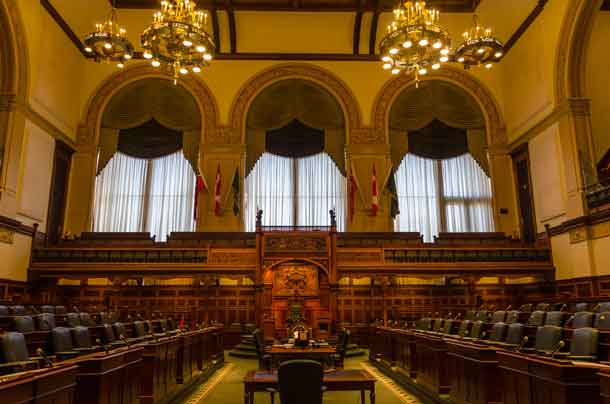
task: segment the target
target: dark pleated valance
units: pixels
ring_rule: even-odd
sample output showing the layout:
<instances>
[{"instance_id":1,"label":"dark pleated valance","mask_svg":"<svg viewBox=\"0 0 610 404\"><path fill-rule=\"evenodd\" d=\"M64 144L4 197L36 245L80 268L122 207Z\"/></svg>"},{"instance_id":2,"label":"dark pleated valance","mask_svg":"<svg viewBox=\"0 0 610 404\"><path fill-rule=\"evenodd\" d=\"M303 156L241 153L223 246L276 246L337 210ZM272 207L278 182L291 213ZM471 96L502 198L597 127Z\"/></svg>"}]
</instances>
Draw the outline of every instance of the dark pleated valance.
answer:
<instances>
[{"instance_id":1,"label":"dark pleated valance","mask_svg":"<svg viewBox=\"0 0 610 404\"><path fill-rule=\"evenodd\" d=\"M298 120L294 119L282 128L273 129L266 132L266 151L285 157L299 158L313 155L324 151L325 139L323 130L310 127L304 124Z\"/></svg>"},{"instance_id":2,"label":"dark pleated valance","mask_svg":"<svg viewBox=\"0 0 610 404\"><path fill-rule=\"evenodd\" d=\"M183 139L182 132L177 131L167 128L159 123L154 118L144 124L134 128L120 130L117 149L121 152L130 156L138 158L150 159L164 156L175 153L183 148Z\"/></svg>"},{"instance_id":3,"label":"dark pleated valance","mask_svg":"<svg viewBox=\"0 0 610 404\"><path fill-rule=\"evenodd\" d=\"M468 147L467 130L451 127L434 118L428 125L421 129L409 132L408 141L408 148L409 152L424 158L435 159L444 159L456 157L469 151Z\"/></svg>"}]
</instances>

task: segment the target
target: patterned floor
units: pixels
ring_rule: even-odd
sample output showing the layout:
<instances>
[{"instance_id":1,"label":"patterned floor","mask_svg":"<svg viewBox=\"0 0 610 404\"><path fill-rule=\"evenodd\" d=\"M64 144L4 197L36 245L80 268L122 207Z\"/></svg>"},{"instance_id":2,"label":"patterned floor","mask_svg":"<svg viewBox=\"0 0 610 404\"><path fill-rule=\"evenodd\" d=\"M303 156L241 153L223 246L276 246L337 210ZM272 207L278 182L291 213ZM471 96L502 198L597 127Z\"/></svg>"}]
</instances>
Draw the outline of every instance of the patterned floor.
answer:
<instances>
[{"instance_id":1,"label":"patterned floor","mask_svg":"<svg viewBox=\"0 0 610 404\"><path fill-rule=\"evenodd\" d=\"M242 380L247 371L256 368L258 362L251 360L228 357L227 362L224 367L217 371L212 378L197 388L193 394L183 404L214 404L229 403L234 404L243 402L243 387ZM376 388L376 403L381 404L421 404L420 400L404 390L366 361L366 356L346 360L345 368L363 368L373 375L377 379ZM324 396L324 404L360 404L360 392L326 392ZM255 397L255 404L270 404L269 395L257 393ZM275 403L279 402L278 396Z\"/></svg>"}]
</instances>

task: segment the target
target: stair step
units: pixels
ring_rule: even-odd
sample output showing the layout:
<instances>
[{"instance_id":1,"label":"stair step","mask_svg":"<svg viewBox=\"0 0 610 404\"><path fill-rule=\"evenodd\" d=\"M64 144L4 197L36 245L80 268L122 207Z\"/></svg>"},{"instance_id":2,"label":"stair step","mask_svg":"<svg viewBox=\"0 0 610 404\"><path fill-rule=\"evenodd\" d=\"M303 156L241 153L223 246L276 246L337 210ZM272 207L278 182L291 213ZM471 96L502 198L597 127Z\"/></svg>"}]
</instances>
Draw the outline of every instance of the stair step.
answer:
<instances>
[{"instance_id":1,"label":"stair step","mask_svg":"<svg viewBox=\"0 0 610 404\"><path fill-rule=\"evenodd\" d=\"M233 351L229 351L229 355L235 357L243 358L248 359L257 359L258 357L256 353L252 353L245 351L235 351L231 350Z\"/></svg>"},{"instance_id":2,"label":"stair step","mask_svg":"<svg viewBox=\"0 0 610 404\"><path fill-rule=\"evenodd\" d=\"M345 356L348 357L354 357L364 355L366 354L366 351L362 349L353 349L355 350L350 350L346 351Z\"/></svg>"}]
</instances>

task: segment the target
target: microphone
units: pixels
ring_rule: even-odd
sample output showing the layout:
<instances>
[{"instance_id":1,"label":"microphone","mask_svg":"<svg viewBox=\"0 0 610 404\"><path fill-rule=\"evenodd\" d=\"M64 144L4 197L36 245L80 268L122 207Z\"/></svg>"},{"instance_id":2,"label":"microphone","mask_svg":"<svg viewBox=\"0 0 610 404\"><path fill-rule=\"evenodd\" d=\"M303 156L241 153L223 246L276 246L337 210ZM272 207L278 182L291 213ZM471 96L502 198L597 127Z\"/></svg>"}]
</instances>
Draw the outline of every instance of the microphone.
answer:
<instances>
[{"instance_id":1,"label":"microphone","mask_svg":"<svg viewBox=\"0 0 610 404\"><path fill-rule=\"evenodd\" d=\"M521 341L521 342L517 348L517 351L519 351L526 345L529 340L528 336L525 336Z\"/></svg>"},{"instance_id":2,"label":"microphone","mask_svg":"<svg viewBox=\"0 0 610 404\"><path fill-rule=\"evenodd\" d=\"M95 340L98 345L102 346L106 354L109 354L109 349L108 345L104 344L101 340L101 339L98 338Z\"/></svg>"},{"instance_id":3,"label":"microphone","mask_svg":"<svg viewBox=\"0 0 610 404\"><path fill-rule=\"evenodd\" d=\"M43 358L43 359L48 367L53 367L53 363L48 357L42 348L38 348L36 351L37 355L38 355Z\"/></svg>"},{"instance_id":4,"label":"microphone","mask_svg":"<svg viewBox=\"0 0 610 404\"><path fill-rule=\"evenodd\" d=\"M128 348L130 346L130 342L125 338L123 334L120 334L119 337L120 340L125 343Z\"/></svg>"},{"instance_id":5,"label":"microphone","mask_svg":"<svg viewBox=\"0 0 610 404\"><path fill-rule=\"evenodd\" d=\"M591 310L591 312L595 312L600 309L600 304L596 304Z\"/></svg>"},{"instance_id":6,"label":"microphone","mask_svg":"<svg viewBox=\"0 0 610 404\"><path fill-rule=\"evenodd\" d=\"M559 311L562 312L567 309L567 305L565 304L563 304Z\"/></svg>"},{"instance_id":7,"label":"microphone","mask_svg":"<svg viewBox=\"0 0 610 404\"><path fill-rule=\"evenodd\" d=\"M565 342L562 340L561 339L557 345L557 347L553 350L551 354L551 358L554 358L554 355L565 346Z\"/></svg>"},{"instance_id":8,"label":"microphone","mask_svg":"<svg viewBox=\"0 0 610 404\"><path fill-rule=\"evenodd\" d=\"M512 309L512 305L510 305L504 310L507 311Z\"/></svg>"},{"instance_id":9,"label":"microphone","mask_svg":"<svg viewBox=\"0 0 610 404\"><path fill-rule=\"evenodd\" d=\"M457 320L459 320L461 318L462 314L461 311L459 314L458 312L455 318Z\"/></svg>"}]
</instances>

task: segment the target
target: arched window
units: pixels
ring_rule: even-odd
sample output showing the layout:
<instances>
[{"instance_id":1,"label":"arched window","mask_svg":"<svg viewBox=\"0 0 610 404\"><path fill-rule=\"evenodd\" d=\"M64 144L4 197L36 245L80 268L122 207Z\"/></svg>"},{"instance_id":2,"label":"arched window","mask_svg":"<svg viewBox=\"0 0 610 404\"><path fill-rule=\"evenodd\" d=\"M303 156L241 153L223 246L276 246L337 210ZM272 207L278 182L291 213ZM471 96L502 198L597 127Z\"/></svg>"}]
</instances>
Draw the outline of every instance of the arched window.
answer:
<instances>
[{"instance_id":1,"label":"arched window","mask_svg":"<svg viewBox=\"0 0 610 404\"><path fill-rule=\"evenodd\" d=\"M445 159L428 159L408 153L396 171L395 175L400 213L395 219L395 230L400 231L417 231L422 233L425 241L432 241L434 236L443 231L456 232L489 232L494 231L491 185L490 179L471 155L467 153L457 157Z\"/></svg>"},{"instance_id":2,"label":"arched window","mask_svg":"<svg viewBox=\"0 0 610 404\"><path fill-rule=\"evenodd\" d=\"M193 231L195 227L194 212L195 176L189 162L185 159L182 150L169 155L152 159L135 158L119 152L114 155L100 174L96 177L94 207L93 231L102 232L150 232L159 241L164 241L171 231Z\"/></svg>"},{"instance_id":3,"label":"arched window","mask_svg":"<svg viewBox=\"0 0 610 404\"><path fill-rule=\"evenodd\" d=\"M337 225L339 231L343 231L345 227L346 180L328 154L323 152L310 156L299 158L283 157L265 152L260 158L246 179L246 196L245 223L247 231L254 231L256 212L257 208L263 210L263 225L292 226L326 226L330 224L329 210L335 208L337 215Z\"/></svg>"}]
</instances>

